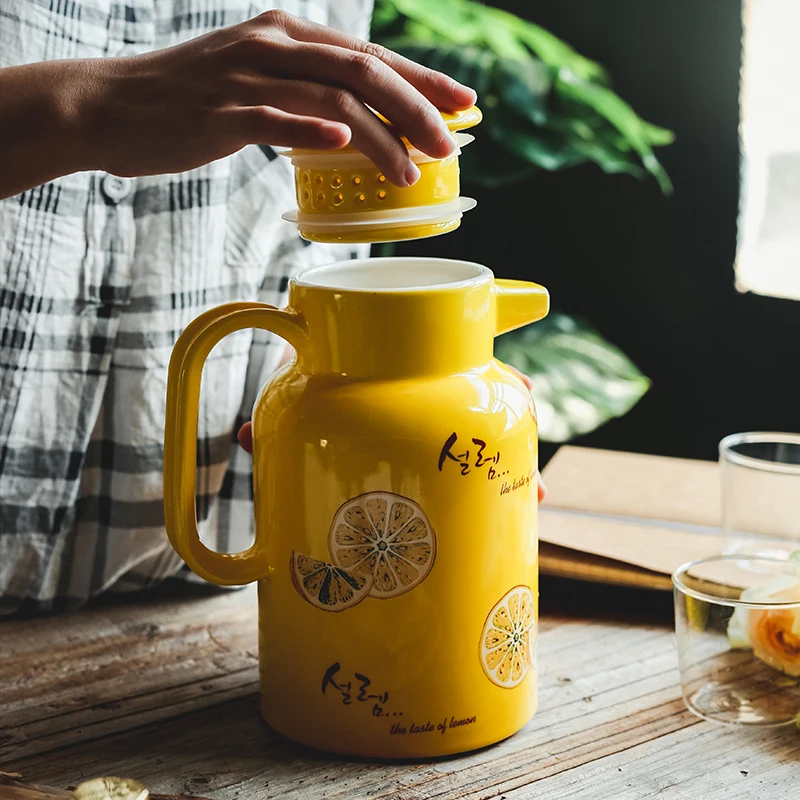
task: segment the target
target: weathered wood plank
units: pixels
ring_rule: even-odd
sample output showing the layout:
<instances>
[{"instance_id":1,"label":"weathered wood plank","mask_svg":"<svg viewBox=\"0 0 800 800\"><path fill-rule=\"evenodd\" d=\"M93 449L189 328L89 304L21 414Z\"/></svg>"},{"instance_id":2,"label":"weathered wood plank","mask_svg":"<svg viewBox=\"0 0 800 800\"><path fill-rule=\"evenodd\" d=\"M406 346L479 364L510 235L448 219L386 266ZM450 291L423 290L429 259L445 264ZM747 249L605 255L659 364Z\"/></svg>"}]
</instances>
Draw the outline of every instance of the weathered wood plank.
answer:
<instances>
[{"instance_id":1,"label":"weathered wood plank","mask_svg":"<svg viewBox=\"0 0 800 800\"><path fill-rule=\"evenodd\" d=\"M529 784L505 794L507 800L560 800L579 797L583 800L607 800L611 798L663 798L670 800L697 798L704 800L796 800L800 791L800 735L792 727L779 730L721 729L705 723L641 745L632 751L625 752L566 771L545 781Z\"/></svg>"},{"instance_id":2,"label":"weathered wood plank","mask_svg":"<svg viewBox=\"0 0 800 800\"><path fill-rule=\"evenodd\" d=\"M106 607L60 618L6 623L0 630L0 703L0 762L131 728L254 692L257 684L257 632L254 590L249 590L185 603L155 603Z\"/></svg>"},{"instance_id":3,"label":"weathered wood plank","mask_svg":"<svg viewBox=\"0 0 800 800\"><path fill-rule=\"evenodd\" d=\"M322 756L307 757L302 750L277 738L258 718L255 695L90 743L13 762L15 767L57 786L105 770L136 777L160 791L185 792L194 784L179 776L192 775L193 764L185 761L190 752L203 765L194 768L210 781L204 790L223 800L245 791L248 797L346 798L356 792L377 797L395 796L398 791L421 798L489 788L496 780L528 780L532 770L555 772L566 755L579 764L596 752L596 742L617 731L622 720L637 733L609 739L611 751L650 737L654 725L673 727L676 708L682 725L695 723L676 703L672 646L657 629L619 627L616 640L609 636L609 627L596 622L565 622L559 627L542 632L540 644L541 661L549 666L541 672L543 706L532 724L524 732L494 748L434 765L355 765ZM186 749L174 750L188 730ZM564 643L574 638L582 647L565 648ZM546 752L547 758L531 759L530 752ZM287 753L294 755L287 770ZM74 776L79 763L82 773Z\"/></svg>"},{"instance_id":4,"label":"weathered wood plank","mask_svg":"<svg viewBox=\"0 0 800 800\"><path fill-rule=\"evenodd\" d=\"M0 627L0 686L9 690L0 720L0 765L21 772L31 782L63 787L103 773L134 777L158 793L192 793L220 800L351 800L355 798L410 800L561 798L604 798L686 797L688 788L704 787L703 800L715 798L702 782L706 773L714 776L707 788L727 786L732 797L782 798L788 776L800 757L800 736L785 731L772 734L746 753L753 770L778 793L745 793L731 770L752 737L751 732L731 732L697 720L685 710L680 699L668 605L646 594L622 593L612 603L607 589L559 582L545 587L551 608L543 607L539 636L540 708L531 724L516 736L483 751L434 762L392 764L345 760L307 750L277 737L261 720L257 711L256 626L252 591L190 602L159 601L94 609L73 616ZM54 662L53 630L65 642Z\"/></svg>"}]
</instances>

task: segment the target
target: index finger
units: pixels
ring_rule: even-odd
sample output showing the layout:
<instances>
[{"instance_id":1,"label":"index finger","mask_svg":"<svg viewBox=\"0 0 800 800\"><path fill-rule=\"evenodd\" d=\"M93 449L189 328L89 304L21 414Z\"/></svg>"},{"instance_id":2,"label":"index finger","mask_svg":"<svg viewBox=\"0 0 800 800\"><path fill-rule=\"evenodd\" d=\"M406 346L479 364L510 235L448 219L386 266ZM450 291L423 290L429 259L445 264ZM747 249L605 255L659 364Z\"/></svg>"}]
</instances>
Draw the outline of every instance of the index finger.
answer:
<instances>
[{"instance_id":1,"label":"index finger","mask_svg":"<svg viewBox=\"0 0 800 800\"><path fill-rule=\"evenodd\" d=\"M288 14L280 14L278 17L286 33L293 39L307 43L327 44L370 55L380 60L396 72L442 111L454 112L471 107L478 97L475 91L441 72L425 67L382 46L345 34L340 31Z\"/></svg>"}]
</instances>

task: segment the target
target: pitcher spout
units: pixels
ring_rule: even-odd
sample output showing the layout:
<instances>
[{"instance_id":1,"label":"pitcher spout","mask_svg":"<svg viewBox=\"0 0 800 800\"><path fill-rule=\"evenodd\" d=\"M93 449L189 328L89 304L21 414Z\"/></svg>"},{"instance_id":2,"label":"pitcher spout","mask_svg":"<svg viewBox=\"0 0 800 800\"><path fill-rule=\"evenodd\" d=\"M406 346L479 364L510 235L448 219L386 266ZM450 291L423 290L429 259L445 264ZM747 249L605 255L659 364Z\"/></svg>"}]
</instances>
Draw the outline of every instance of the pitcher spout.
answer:
<instances>
[{"instance_id":1,"label":"pitcher spout","mask_svg":"<svg viewBox=\"0 0 800 800\"><path fill-rule=\"evenodd\" d=\"M549 313L549 292L542 286L535 283L515 280L501 279L495 279L493 291L495 303L495 335L499 335L532 323L544 318Z\"/></svg>"}]
</instances>

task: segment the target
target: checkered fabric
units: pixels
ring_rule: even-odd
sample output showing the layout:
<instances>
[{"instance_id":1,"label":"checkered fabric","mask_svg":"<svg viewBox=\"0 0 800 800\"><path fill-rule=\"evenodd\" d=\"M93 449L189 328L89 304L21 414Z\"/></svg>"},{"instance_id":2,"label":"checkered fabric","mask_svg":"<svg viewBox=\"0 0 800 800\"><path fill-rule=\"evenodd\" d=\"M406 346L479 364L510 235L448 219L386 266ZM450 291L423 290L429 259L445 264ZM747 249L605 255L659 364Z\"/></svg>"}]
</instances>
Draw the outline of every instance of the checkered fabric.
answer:
<instances>
[{"instance_id":1,"label":"checkered fabric","mask_svg":"<svg viewBox=\"0 0 800 800\"><path fill-rule=\"evenodd\" d=\"M186 173L130 180L94 171L70 175L0 202L0 614L73 608L105 590L130 591L153 586L170 576L189 573L167 542L162 513L162 447L167 369L172 346L183 328L202 311L223 302L246 299L283 305L290 275L299 267L364 254L363 248L307 246L279 215L295 205L290 163L267 147L249 146L233 156ZM0 0L0 67L52 59L131 55L172 45L277 7L366 38L372 0L292 0L260 4L239 0ZM251 461L234 443L237 428L249 418L257 391L282 356L283 342L260 331L234 334L214 349L205 369L198 432L198 521L204 543L226 553L245 549L253 541Z\"/></svg>"}]
</instances>

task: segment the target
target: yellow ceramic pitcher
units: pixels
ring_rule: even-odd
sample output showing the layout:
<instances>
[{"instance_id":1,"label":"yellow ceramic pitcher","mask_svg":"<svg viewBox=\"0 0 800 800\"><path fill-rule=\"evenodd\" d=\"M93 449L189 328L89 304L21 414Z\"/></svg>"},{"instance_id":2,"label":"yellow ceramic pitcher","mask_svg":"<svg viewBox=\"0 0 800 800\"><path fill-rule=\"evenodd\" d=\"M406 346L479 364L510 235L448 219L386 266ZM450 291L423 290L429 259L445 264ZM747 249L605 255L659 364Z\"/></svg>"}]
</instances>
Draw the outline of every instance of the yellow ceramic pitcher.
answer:
<instances>
[{"instance_id":1,"label":"yellow ceramic pitcher","mask_svg":"<svg viewBox=\"0 0 800 800\"><path fill-rule=\"evenodd\" d=\"M259 581L261 707L264 718L277 732L316 748L361 756L407 758L444 755L488 745L514 733L530 719L536 706L537 538L537 424L531 395L517 376L492 358L494 336L546 316L548 292L537 284L495 279L489 269L473 263L435 259L389 258L345 262L303 271L290 284L288 309L255 303L233 303L207 311L187 327L174 348L169 375L164 477L166 525L172 545L198 575L225 586ZM263 389L252 412L256 538L250 550L232 555L209 551L199 540L195 514L195 468L199 386L204 360L221 337L248 326L270 330L294 345L297 359L274 375Z\"/></svg>"}]
</instances>

